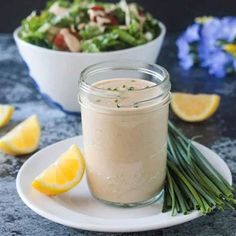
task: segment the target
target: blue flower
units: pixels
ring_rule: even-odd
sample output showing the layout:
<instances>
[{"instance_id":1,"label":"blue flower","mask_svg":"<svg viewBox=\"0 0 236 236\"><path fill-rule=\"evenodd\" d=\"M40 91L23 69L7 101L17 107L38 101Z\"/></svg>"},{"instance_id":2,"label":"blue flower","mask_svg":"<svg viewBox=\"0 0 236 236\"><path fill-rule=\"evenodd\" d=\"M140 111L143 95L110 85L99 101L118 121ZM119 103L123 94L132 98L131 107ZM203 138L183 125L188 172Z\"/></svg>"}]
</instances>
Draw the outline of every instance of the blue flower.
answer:
<instances>
[{"instance_id":1,"label":"blue flower","mask_svg":"<svg viewBox=\"0 0 236 236\"><path fill-rule=\"evenodd\" d=\"M197 61L200 66L207 68L209 73L219 78L223 77L228 73L232 71L236 71L236 56L235 52L236 44L236 17L229 17L217 18L215 17L209 18L205 21L195 21L197 22L187 28L185 32L179 37L177 41L178 51L178 57L180 60L180 64L184 69L188 69L192 67Z\"/></svg>"},{"instance_id":2,"label":"blue flower","mask_svg":"<svg viewBox=\"0 0 236 236\"><path fill-rule=\"evenodd\" d=\"M198 48L198 55L200 60L200 64L204 67L207 66L207 61L210 56L211 56L211 53L218 49L217 42L220 36L219 31L220 33L221 27L221 23L219 19L217 18L213 18L210 20L202 25L201 34L201 40L199 41Z\"/></svg>"},{"instance_id":3,"label":"blue flower","mask_svg":"<svg viewBox=\"0 0 236 236\"><path fill-rule=\"evenodd\" d=\"M178 58L180 59L180 63L182 67L186 70L190 69L194 64L194 60L193 56L190 52L190 47L189 43L185 40L185 37L181 37L177 39L178 53Z\"/></svg>"},{"instance_id":4,"label":"blue flower","mask_svg":"<svg viewBox=\"0 0 236 236\"><path fill-rule=\"evenodd\" d=\"M223 17L221 21L221 29L219 38L226 40L228 42L233 42L235 40L236 36L236 18L234 17Z\"/></svg>"},{"instance_id":5,"label":"blue flower","mask_svg":"<svg viewBox=\"0 0 236 236\"><path fill-rule=\"evenodd\" d=\"M199 32L200 28L199 24L194 24L190 26L189 26L185 32L177 39L178 55L179 60L180 58L180 63L182 67L186 70L190 69L194 64L194 56L192 52L191 51L191 45L195 42L199 40L200 38Z\"/></svg>"},{"instance_id":6,"label":"blue flower","mask_svg":"<svg viewBox=\"0 0 236 236\"><path fill-rule=\"evenodd\" d=\"M189 43L191 43L199 40L200 38L199 32L200 28L200 25L195 23L194 24L188 27L184 33L182 37Z\"/></svg>"},{"instance_id":7,"label":"blue flower","mask_svg":"<svg viewBox=\"0 0 236 236\"><path fill-rule=\"evenodd\" d=\"M202 25L201 34L201 39L206 39L210 40L210 43L213 44L214 44L216 38L217 40L220 36L219 32L221 31L221 20L218 18L212 18L212 19L208 21Z\"/></svg>"},{"instance_id":8,"label":"blue flower","mask_svg":"<svg viewBox=\"0 0 236 236\"><path fill-rule=\"evenodd\" d=\"M224 52L220 50L218 50L211 54L211 56L209 56L208 60L206 60L209 73L209 74L213 75L218 78L226 77L224 76L227 74L227 70L226 69L232 65L232 57Z\"/></svg>"}]
</instances>

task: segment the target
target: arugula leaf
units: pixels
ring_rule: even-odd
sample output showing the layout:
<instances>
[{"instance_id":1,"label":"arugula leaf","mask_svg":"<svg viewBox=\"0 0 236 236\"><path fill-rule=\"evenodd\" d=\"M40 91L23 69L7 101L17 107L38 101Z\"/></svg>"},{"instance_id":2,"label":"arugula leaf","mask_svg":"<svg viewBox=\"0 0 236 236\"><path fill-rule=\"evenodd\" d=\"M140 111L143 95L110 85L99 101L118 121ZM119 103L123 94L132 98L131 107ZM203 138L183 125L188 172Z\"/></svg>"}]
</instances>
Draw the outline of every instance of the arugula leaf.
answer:
<instances>
[{"instance_id":1,"label":"arugula leaf","mask_svg":"<svg viewBox=\"0 0 236 236\"><path fill-rule=\"evenodd\" d=\"M80 35L83 39L87 40L85 39L90 39L103 33L104 31L105 30L101 27L94 25L86 25L85 28L86 29L80 30Z\"/></svg>"},{"instance_id":2,"label":"arugula leaf","mask_svg":"<svg viewBox=\"0 0 236 236\"><path fill-rule=\"evenodd\" d=\"M140 25L138 21L136 19L132 18L131 21L130 25L128 25L128 31L131 35L136 37L140 37L141 33L141 29L142 30Z\"/></svg>"},{"instance_id":3,"label":"arugula leaf","mask_svg":"<svg viewBox=\"0 0 236 236\"><path fill-rule=\"evenodd\" d=\"M125 14L123 10L119 7L117 7L117 8L113 10L110 14L115 17L116 17L117 21L118 19L119 24L124 25L125 23Z\"/></svg>"},{"instance_id":4,"label":"arugula leaf","mask_svg":"<svg viewBox=\"0 0 236 236\"><path fill-rule=\"evenodd\" d=\"M161 30L157 20L152 17L151 14L148 13L146 17L146 19L143 26L144 29L143 30L144 32L148 32L152 33L152 34L154 37L155 38L159 35Z\"/></svg>"},{"instance_id":5,"label":"arugula leaf","mask_svg":"<svg viewBox=\"0 0 236 236\"><path fill-rule=\"evenodd\" d=\"M83 41L81 45L81 48L83 52L93 53L100 52L100 51L96 44L91 40L85 40L87 41Z\"/></svg>"},{"instance_id":6,"label":"arugula leaf","mask_svg":"<svg viewBox=\"0 0 236 236\"><path fill-rule=\"evenodd\" d=\"M52 48L52 44L45 38L44 34L39 33L35 32L36 33L32 33L26 34L21 36L23 40L30 43L41 47L48 48Z\"/></svg>"},{"instance_id":7,"label":"arugula leaf","mask_svg":"<svg viewBox=\"0 0 236 236\"><path fill-rule=\"evenodd\" d=\"M136 39L126 31L118 28L116 29L115 30L114 28L113 33L117 34L119 39L124 42L130 45L135 46L136 44Z\"/></svg>"},{"instance_id":8,"label":"arugula leaf","mask_svg":"<svg viewBox=\"0 0 236 236\"><path fill-rule=\"evenodd\" d=\"M43 11L40 15L37 15L35 11L33 11L30 16L23 20L22 23L22 29L26 31L33 32L40 28L43 24L48 22L53 18L53 14L47 11Z\"/></svg>"},{"instance_id":9,"label":"arugula leaf","mask_svg":"<svg viewBox=\"0 0 236 236\"><path fill-rule=\"evenodd\" d=\"M113 47L117 45L117 34L111 33L107 33L103 35L100 35L91 39L87 40L86 40L82 43L81 47L84 52L93 52L108 51L112 50Z\"/></svg>"}]
</instances>

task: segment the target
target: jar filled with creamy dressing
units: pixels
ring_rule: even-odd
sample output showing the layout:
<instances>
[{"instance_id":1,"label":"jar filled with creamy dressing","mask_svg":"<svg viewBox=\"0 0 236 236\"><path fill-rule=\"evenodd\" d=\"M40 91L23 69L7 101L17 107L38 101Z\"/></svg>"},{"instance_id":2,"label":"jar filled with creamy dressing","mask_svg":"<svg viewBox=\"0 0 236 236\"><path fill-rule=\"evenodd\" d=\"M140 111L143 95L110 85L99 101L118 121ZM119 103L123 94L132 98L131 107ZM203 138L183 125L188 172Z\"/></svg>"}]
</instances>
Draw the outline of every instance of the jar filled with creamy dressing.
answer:
<instances>
[{"instance_id":1,"label":"jar filled with creamy dressing","mask_svg":"<svg viewBox=\"0 0 236 236\"><path fill-rule=\"evenodd\" d=\"M134 61L114 61L100 63L89 67L82 72L79 87L79 100L81 108L84 150L86 165L87 180L91 192L94 197L104 202L121 206L135 206L150 203L156 200L161 196L166 175L167 143L168 114L170 98L170 84L168 72L161 66Z\"/></svg>"}]
</instances>

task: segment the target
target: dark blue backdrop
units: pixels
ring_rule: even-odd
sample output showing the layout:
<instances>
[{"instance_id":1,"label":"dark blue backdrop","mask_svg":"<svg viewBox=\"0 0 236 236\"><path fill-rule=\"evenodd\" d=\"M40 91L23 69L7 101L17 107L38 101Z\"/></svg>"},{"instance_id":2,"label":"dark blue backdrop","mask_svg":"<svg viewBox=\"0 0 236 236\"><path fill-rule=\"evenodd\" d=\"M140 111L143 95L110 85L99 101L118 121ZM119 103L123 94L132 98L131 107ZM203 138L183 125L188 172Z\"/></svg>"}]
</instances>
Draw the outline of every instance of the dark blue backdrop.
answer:
<instances>
[{"instance_id":1,"label":"dark blue backdrop","mask_svg":"<svg viewBox=\"0 0 236 236\"><path fill-rule=\"evenodd\" d=\"M194 17L202 15L214 15L218 16L231 15L236 15L236 0L132 0L140 3L155 16L166 24L169 32L177 32L184 29L185 26L191 22ZM22 18L29 14L33 9L40 9L45 5L46 0L1 0L0 11L0 32L4 33L7 32L12 32L20 23Z\"/></svg>"}]
</instances>

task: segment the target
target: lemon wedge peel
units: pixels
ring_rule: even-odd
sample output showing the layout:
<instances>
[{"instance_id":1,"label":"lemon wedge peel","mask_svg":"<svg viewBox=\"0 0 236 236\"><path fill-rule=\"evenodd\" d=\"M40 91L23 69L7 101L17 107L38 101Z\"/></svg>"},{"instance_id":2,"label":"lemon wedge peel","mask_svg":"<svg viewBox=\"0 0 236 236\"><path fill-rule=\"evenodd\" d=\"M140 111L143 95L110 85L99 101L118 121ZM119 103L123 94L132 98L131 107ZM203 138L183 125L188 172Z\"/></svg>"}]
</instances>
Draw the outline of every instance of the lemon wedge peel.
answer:
<instances>
[{"instance_id":1,"label":"lemon wedge peel","mask_svg":"<svg viewBox=\"0 0 236 236\"><path fill-rule=\"evenodd\" d=\"M47 168L38 176L34 180L32 183L32 186L39 191L47 195L56 195L64 193L68 191L80 183L84 174L85 170L85 162L82 154L79 148L74 144L64 153L57 159L57 161L52 164Z\"/></svg>"},{"instance_id":2,"label":"lemon wedge peel","mask_svg":"<svg viewBox=\"0 0 236 236\"><path fill-rule=\"evenodd\" d=\"M172 93L172 96L171 107L174 113L181 119L188 122L200 122L205 120L209 118L215 113L219 106L220 102L220 96L215 94L199 94L177 93Z\"/></svg>"},{"instance_id":3,"label":"lemon wedge peel","mask_svg":"<svg viewBox=\"0 0 236 236\"><path fill-rule=\"evenodd\" d=\"M28 154L34 152L38 147L40 139L41 133L41 127L38 119L36 115L33 115L28 118L19 124L9 132L0 139L0 151L4 152L4 153L17 156L22 155Z\"/></svg>"},{"instance_id":4,"label":"lemon wedge peel","mask_svg":"<svg viewBox=\"0 0 236 236\"><path fill-rule=\"evenodd\" d=\"M14 112L14 107L9 105L1 105L0 103L0 128L5 127L3 126L7 125L11 118Z\"/></svg>"}]
</instances>

